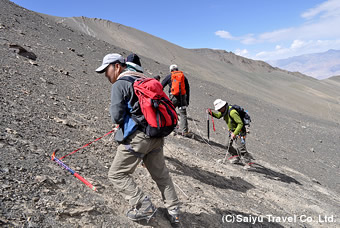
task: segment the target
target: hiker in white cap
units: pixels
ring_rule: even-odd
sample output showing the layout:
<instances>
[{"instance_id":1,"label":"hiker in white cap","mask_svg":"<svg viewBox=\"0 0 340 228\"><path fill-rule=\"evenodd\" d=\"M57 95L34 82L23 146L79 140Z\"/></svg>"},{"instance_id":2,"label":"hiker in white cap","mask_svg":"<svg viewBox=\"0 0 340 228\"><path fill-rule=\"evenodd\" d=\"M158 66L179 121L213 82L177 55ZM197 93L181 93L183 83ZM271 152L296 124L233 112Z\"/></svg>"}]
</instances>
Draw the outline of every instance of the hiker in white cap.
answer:
<instances>
[{"instance_id":1,"label":"hiker in white cap","mask_svg":"<svg viewBox=\"0 0 340 228\"><path fill-rule=\"evenodd\" d=\"M146 120L141 110L140 104L134 90L133 83L128 80L123 80L126 78L142 79L147 77L141 73L142 69L138 56L134 54L130 55L128 59L130 65L127 65L125 59L119 54L114 53L106 55L103 60L102 65L96 69L96 73L104 73L112 84L111 93L111 100L110 111L112 123L120 125L115 135L115 140L119 143L115 157L109 170L108 177L127 201L128 199L131 208L127 213L127 217L133 221L144 220L148 220L155 214L156 209L149 196L142 191L137 185L133 179L132 174L140 163L142 161L161 192L162 199L167 210L167 214L171 223L175 224L179 224L179 201L167 167L166 166L163 151L164 137L149 137L146 133Z\"/></svg>"},{"instance_id":2,"label":"hiker in white cap","mask_svg":"<svg viewBox=\"0 0 340 228\"><path fill-rule=\"evenodd\" d=\"M225 101L221 99L216 99L214 102L215 112L211 112L212 116L219 119L222 117L227 124L229 131L229 141L233 145L229 148L228 146L228 151L231 156L229 158L230 163L235 164L241 161L244 163L246 169L250 168L251 164L252 157L249 153L246 148L246 134L247 134L244 121L241 117L240 113L243 112L243 109L236 105L230 105Z\"/></svg>"}]
</instances>

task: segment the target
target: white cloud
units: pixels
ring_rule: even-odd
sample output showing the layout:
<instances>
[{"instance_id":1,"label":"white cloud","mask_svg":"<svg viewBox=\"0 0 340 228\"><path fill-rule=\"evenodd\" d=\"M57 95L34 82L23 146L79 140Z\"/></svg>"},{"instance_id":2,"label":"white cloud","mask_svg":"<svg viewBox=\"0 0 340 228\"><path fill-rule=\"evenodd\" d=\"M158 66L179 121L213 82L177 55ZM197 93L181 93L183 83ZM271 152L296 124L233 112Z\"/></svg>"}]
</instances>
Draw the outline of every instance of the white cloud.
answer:
<instances>
[{"instance_id":1,"label":"white cloud","mask_svg":"<svg viewBox=\"0 0 340 228\"><path fill-rule=\"evenodd\" d=\"M261 58L264 56L264 57L268 56L269 53L265 51L263 51L258 53L257 52L256 57Z\"/></svg>"},{"instance_id":2,"label":"white cloud","mask_svg":"<svg viewBox=\"0 0 340 228\"><path fill-rule=\"evenodd\" d=\"M290 47L292 49L297 49L302 47L305 46L305 42L300 40L294 40Z\"/></svg>"},{"instance_id":3,"label":"white cloud","mask_svg":"<svg viewBox=\"0 0 340 228\"><path fill-rule=\"evenodd\" d=\"M245 44L249 45L247 44L252 44L257 41L256 40L254 37L254 34L248 34L242 37L239 37L239 40L241 40L241 43Z\"/></svg>"},{"instance_id":4,"label":"white cloud","mask_svg":"<svg viewBox=\"0 0 340 228\"><path fill-rule=\"evenodd\" d=\"M275 48L275 50L271 51L262 51L256 54L254 58L254 59L269 60L283 59L286 58L293 56L302 55L308 53L315 53L322 52L326 51L330 49L340 49L340 39L336 39L338 40L308 40L310 41L295 40L291 43L289 47L285 47Z\"/></svg>"},{"instance_id":5,"label":"white cloud","mask_svg":"<svg viewBox=\"0 0 340 228\"><path fill-rule=\"evenodd\" d=\"M340 1L338 0L329 0L319 5L314 8L309 9L305 12L301 14L301 18L302 17L306 19L311 19L316 16L320 14L322 18L337 16L339 16L340 5Z\"/></svg>"},{"instance_id":6,"label":"white cloud","mask_svg":"<svg viewBox=\"0 0 340 228\"><path fill-rule=\"evenodd\" d=\"M216 35L220 37L225 39L229 39L231 40L235 39L228 31L220 30L218 31L216 31L215 34Z\"/></svg>"},{"instance_id":7,"label":"white cloud","mask_svg":"<svg viewBox=\"0 0 340 228\"><path fill-rule=\"evenodd\" d=\"M247 57L249 53L247 49L241 49L243 50L239 49L236 49L235 52L235 54L240 56Z\"/></svg>"},{"instance_id":8,"label":"white cloud","mask_svg":"<svg viewBox=\"0 0 340 228\"><path fill-rule=\"evenodd\" d=\"M216 35L222 38L230 40L240 40L241 43L246 44L251 44L255 42L256 41L253 37L255 36L252 34L248 34L243 36L237 37L231 35L228 31L220 30L218 31L216 31L215 34Z\"/></svg>"},{"instance_id":9,"label":"white cloud","mask_svg":"<svg viewBox=\"0 0 340 228\"><path fill-rule=\"evenodd\" d=\"M289 38L289 35L293 33L294 28L287 28L285 29L275 30L275 31L263 33L259 35L257 39L256 39L254 43L271 42L276 42L282 40L286 39L284 38Z\"/></svg>"},{"instance_id":10,"label":"white cloud","mask_svg":"<svg viewBox=\"0 0 340 228\"><path fill-rule=\"evenodd\" d=\"M305 21L301 24L294 27L281 28L259 34L248 34L236 37L225 31L217 31L215 34L223 38L231 40L238 40L241 44L248 45L261 44L264 51L259 52L255 55L255 59L260 59L264 60L286 58L295 55L299 55L316 52L323 52L329 49L340 49L340 29L338 29L340 22L340 0L328 0L316 6L301 13L301 16ZM242 50L238 48L239 55L251 57L250 48L247 48L247 53L242 52ZM265 49L263 45L273 45L273 43L280 43L280 45L276 44L273 49L269 51Z\"/></svg>"},{"instance_id":11,"label":"white cloud","mask_svg":"<svg viewBox=\"0 0 340 228\"><path fill-rule=\"evenodd\" d=\"M290 56L292 54L292 50L288 48L281 48L274 51L263 51L256 54L254 59L268 60L275 59L279 59L283 58L280 56Z\"/></svg>"},{"instance_id":12,"label":"white cloud","mask_svg":"<svg viewBox=\"0 0 340 228\"><path fill-rule=\"evenodd\" d=\"M302 18L306 19L305 23L304 23L299 26L287 28L284 28L260 34L255 38L253 43L257 43L274 42L292 40L327 39L337 39L340 35L340 29L338 29L340 22L340 0L329 0L301 14ZM319 18L314 18L319 15Z\"/></svg>"}]
</instances>

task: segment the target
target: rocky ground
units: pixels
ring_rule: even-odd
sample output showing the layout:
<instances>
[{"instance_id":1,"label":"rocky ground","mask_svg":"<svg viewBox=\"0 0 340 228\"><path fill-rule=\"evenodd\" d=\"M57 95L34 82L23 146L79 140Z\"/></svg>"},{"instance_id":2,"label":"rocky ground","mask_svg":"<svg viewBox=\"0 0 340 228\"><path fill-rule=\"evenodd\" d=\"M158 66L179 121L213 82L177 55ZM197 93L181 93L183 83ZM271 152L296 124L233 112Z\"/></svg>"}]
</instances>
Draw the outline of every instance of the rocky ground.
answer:
<instances>
[{"instance_id":1,"label":"rocky ground","mask_svg":"<svg viewBox=\"0 0 340 228\"><path fill-rule=\"evenodd\" d=\"M110 52L117 52L126 56L131 52L93 38L53 22L33 12L21 8L6 0L1 0L0 15L0 105L1 109L0 136L0 226L5 227L171 227L163 215L164 209L158 189L144 168L139 166L134 174L136 180L151 197L159 209L156 218L147 223L133 223L125 217L128 206L108 180L107 173L115 154L116 144L107 136L96 142L63 159L65 163L96 186L98 191L93 191L50 159L52 152L59 148L58 158L102 136L112 129L108 112L110 85L104 77L93 72L100 64L103 56ZM164 149L166 160L182 204L182 227L340 227L340 200L339 159L340 136L339 123L314 118L283 109L262 100L250 97L209 81L204 81L195 75L187 74L191 82L192 98L188 111L190 128L196 137L187 139L172 135L167 137ZM212 102L221 95L249 109L253 119L247 146L257 160L255 167L245 172L241 166L224 163L226 136L226 127L222 120L215 120L216 132L211 131L210 141L207 140L205 108L212 107ZM167 75L168 66L142 56L142 65L150 75ZM232 218L241 219L232 223Z\"/></svg>"}]
</instances>

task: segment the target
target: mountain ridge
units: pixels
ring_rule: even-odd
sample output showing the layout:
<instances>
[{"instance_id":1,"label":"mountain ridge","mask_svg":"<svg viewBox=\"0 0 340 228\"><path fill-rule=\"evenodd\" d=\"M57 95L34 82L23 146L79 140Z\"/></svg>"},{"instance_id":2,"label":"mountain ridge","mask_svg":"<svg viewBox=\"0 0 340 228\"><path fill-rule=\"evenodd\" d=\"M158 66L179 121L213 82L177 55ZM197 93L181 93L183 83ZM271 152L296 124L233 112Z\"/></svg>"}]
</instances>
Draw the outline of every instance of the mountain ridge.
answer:
<instances>
[{"instance_id":1,"label":"mountain ridge","mask_svg":"<svg viewBox=\"0 0 340 228\"><path fill-rule=\"evenodd\" d=\"M322 118L326 118L310 106L304 105L309 103L310 96L314 96L312 101L322 109L329 109L329 104L332 109L340 111L335 97L340 96L336 85L327 84L327 89L325 85L312 78L302 74L289 72L279 69L270 67L266 63L259 61L251 60L231 54L222 53L226 57L233 57L229 61L234 63L232 65L222 61L216 61L221 55L221 52L210 49L209 53L214 53L217 57L207 59L197 54L197 50L186 49L154 36L136 29L105 20L82 17L68 18L52 17L56 22L70 27L75 30L82 31L87 28L95 33L95 37L132 51L161 63L168 65L175 63L190 77L197 75L204 80L211 80L219 84L224 84L231 89L236 89L241 92L248 94L275 104L299 112L301 111ZM331 112L332 119L340 119L338 112ZM328 98L329 102L325 103L319 96ZM290 93L286 93L287 88L291 88ZM284 98L285 103L281 102ZM166 73L160 75L164 76Z\"/></svg>"},{"instance_id":2,"label":"mountain ridge","mask_svg":"<svg viewBox=\"0 0 340 228\"><path fill-rule=\"evenodd\" d=\"M198 49L190 49L198 53L208 57L212 59L213 60L220 61L233 65L237 65L238 67L242 67L247 66L243 69L248 72L252 72L260 69L263 71L261 72L268 71L279 71L299 77L304 77L308 76L298 72L292 72L275 67L272 66L268 63L264 61L251 59L240 56L237 55L232 52L228 52L224 50L213 49L205 48L202 48Z\"/></svg>"}]
</instances>

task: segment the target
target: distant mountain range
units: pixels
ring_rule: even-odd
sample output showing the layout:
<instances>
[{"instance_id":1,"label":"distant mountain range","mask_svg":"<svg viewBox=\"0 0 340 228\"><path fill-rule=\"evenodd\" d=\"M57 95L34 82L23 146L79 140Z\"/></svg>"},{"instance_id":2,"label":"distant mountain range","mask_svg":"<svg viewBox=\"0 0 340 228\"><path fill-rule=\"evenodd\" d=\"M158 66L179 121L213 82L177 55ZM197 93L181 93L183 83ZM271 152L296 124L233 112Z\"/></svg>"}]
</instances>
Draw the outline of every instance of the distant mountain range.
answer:
<instances>
[{"instance_id":1,"label":"distant mountain range","mask_svg":"<svg viewBox=\"0 0 340 228\"><path fill-rule=\"evenodd\" d=\"M299 72L317 79L325 79L334 76L340 75L340 50L335 50L331 49L326 52L309 54L292 57L291 58L268 61L267 62L273 66L290 71L297 71Z\"/></svg>"}]
</instances>

